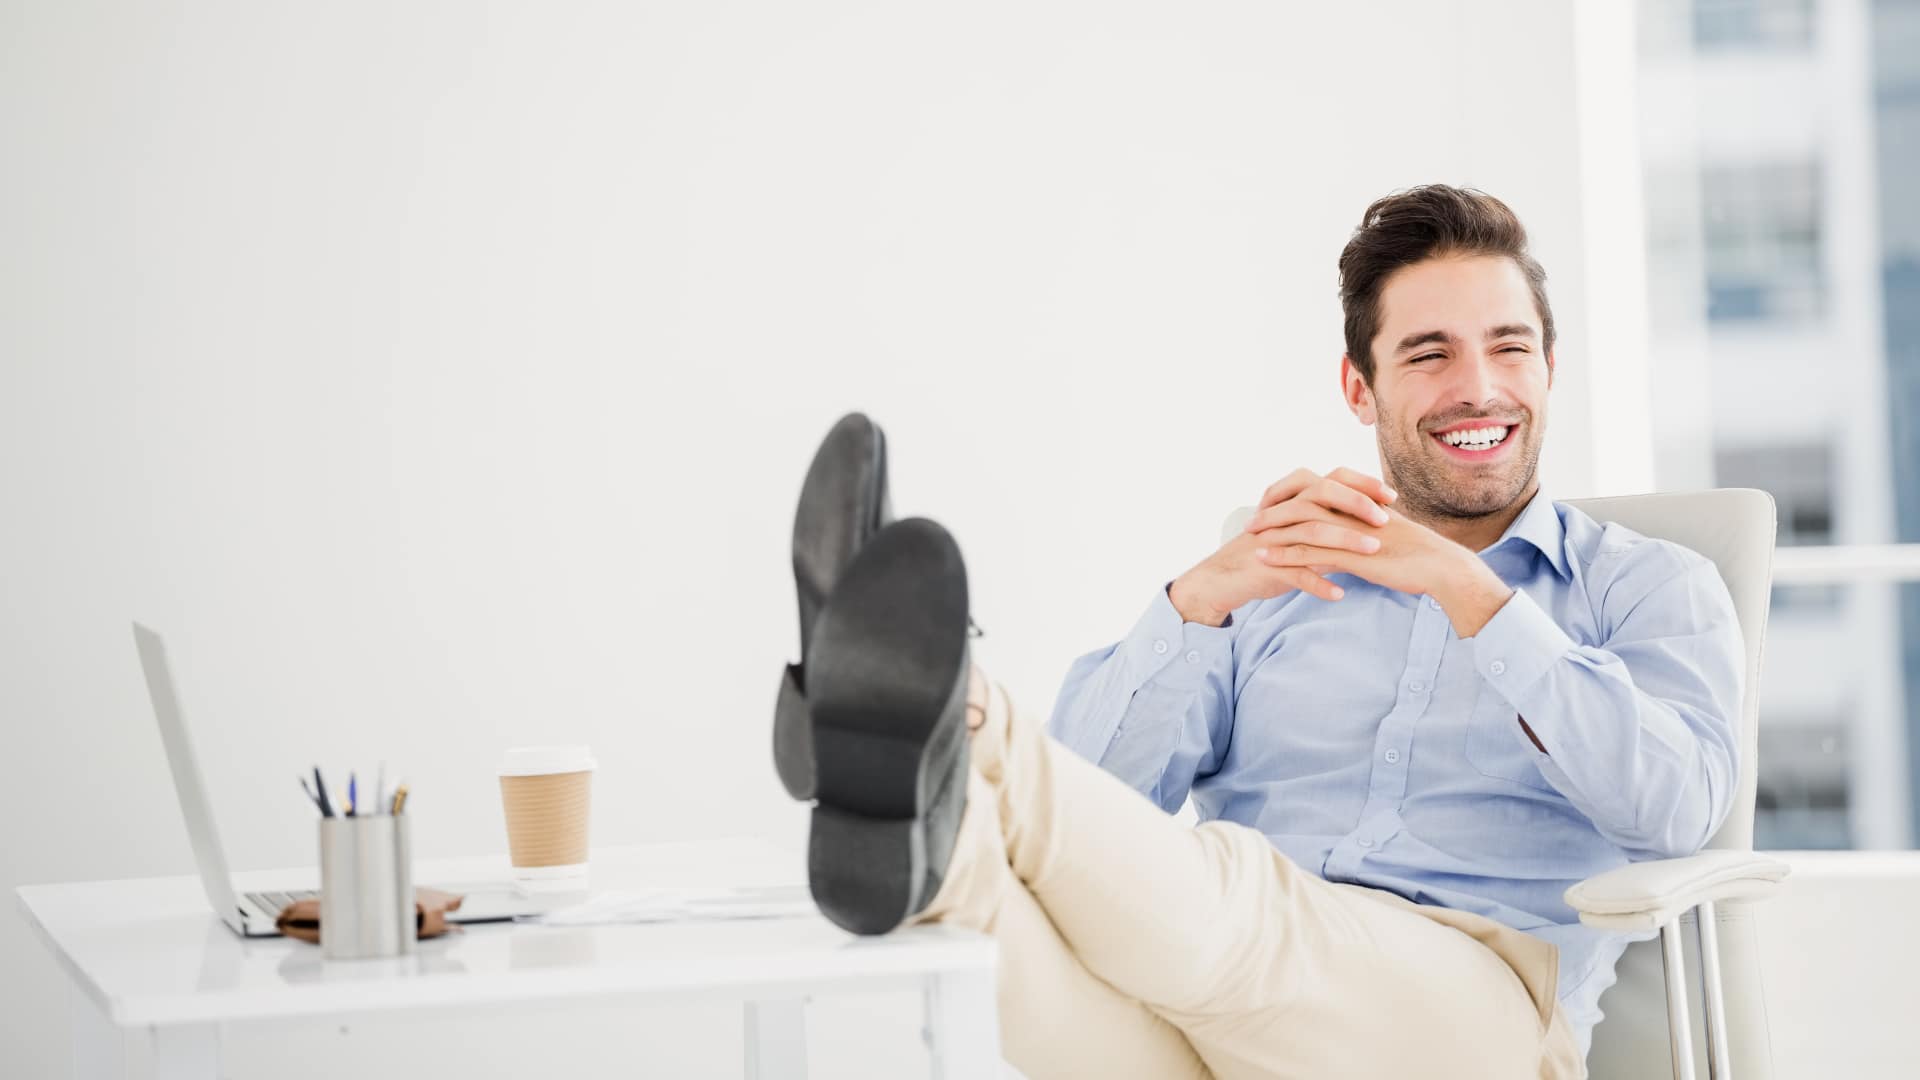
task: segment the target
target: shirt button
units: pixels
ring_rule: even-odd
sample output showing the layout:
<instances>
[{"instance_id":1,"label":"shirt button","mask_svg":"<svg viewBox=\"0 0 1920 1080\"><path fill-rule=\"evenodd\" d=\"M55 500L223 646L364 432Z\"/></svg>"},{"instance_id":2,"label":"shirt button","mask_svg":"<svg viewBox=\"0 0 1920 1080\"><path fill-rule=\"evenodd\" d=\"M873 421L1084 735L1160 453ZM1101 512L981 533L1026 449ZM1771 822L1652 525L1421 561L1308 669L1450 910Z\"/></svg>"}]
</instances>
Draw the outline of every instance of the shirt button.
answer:
<instances>
[{"instance_id":1,"label":"shirt button","mask_svg":"<svg viewBox=\"0 0 1920 1080\"><path fill-rule=\"evenodd\" d=\"M1427 604L1431 609L1436 611L1441 609L1441 604L1436 598L1429 596L1427 599Z\"/></svg>"},{"instance_id":2,"label":"shirt button","mask_svg":"<svg viewBox=\"0 0 1920 1080\"><path fill-rule=\"evenodd\" d=\"M1153 647L1156 654L1165 654L1168 650L1168 646L1167 641L1163 640L1156 640Z\"/></svg>"},{"instance_id":3,"label":"shirt button","mask_svg":"<svg viewBox=\"0 0 1920 1080\"><path fill-rule=\"evenodd\" d=\"M1364 848L1370 848L1373 844L1373 839L1369 836L1362 836L1358 838L1357 843Z\"/></svg>"},{"instance_id":4,"label":"shirt button","mask_svg":"<svg viewBox=\"0 0 1920 1080\"><path fill-rule=\"evenodd\" d=\"M1399 762L1400 756L1398 749L1388 749L1384 755L1385 760L1390 764Z\"/></svg>"},{"instance_id":5,"label":"shirt button","mask_svg":"<svg viewBox=\"0 0 1920 1080\"><path fill-rule=\"evenodd\" d=\"M1187 662L1192 663L1198 662L1200 655L1197 650L1192 650L1187 653L1185 658Z\"/></svg>"},{"instance_id":6,"label":"shirt button","mask_svg":"<svg viewBox=\"0 0 1920 1080\"><path fill-rule=\"evenodd\" d=\"M1493 660L1489 666L1489 670L1493 675L1498 676L1504 674L1506 667L1502 660Z\"/></svg>"},{"instance_id":7,"label":"shirt button","mask_svg":"<svg viewBox=\"0 0 1920 1080\"><path fill-rule=\"evenodd\" d=\"M1422 693L1426 688L1425 683L1418 681L1411 683L1409 689L1414 693Z\"/></svg>"}]
</instances>

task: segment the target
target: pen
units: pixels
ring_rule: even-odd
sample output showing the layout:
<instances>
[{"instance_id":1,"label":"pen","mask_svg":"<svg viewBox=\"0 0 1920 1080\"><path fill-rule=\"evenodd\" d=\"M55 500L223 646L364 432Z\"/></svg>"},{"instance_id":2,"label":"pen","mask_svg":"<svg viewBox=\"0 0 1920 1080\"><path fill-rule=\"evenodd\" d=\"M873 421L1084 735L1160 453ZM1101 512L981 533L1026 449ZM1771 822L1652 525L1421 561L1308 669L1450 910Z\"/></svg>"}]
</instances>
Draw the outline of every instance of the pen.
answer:
<instances>
[{"instance_id":1,"label":"pen","mask_svg":"<svg viewBox=\"0 0 1920 1080\"><path fill-rule=\"evenodd\" d=\"M318 766L313 768L315 785L318 791L318 801L323 817L335 817L328 794L327 789Z\"/></svg>"},{"instance_id":2,"label":"pen","mask_svg":"<svg viewBox=\"0 0 1920 1080\"><path fill-rule=\"evenodd\" d=\"M392 805L392 813L398 816L403 810L408 794L408 785L403 781L398 784Z\"/></svg>"},{"instance_id":3,"label":"pen","mask_svg":"<svg viewBox=\"0 0 1920 1080\"><path fill-rule=\"evenodd\" d=\"M382 761L379 766L377 783L374 795L374 814L388 814L388 800L386 792L385 771L385 765Z\"/></svg>"},{"instance_id":4,"label":"pen","mask_svg":"<svg viewBox=\"0 0 1920 1080\"><path fill-rule=\"evenodd\" d=\"M349 817L356 816L357 796L357 782L354 774L350 769L346 812Z\"/></svg>"},{"instance_id":5,"label":"pen","mask_svg":"<svg viewBox=\"0 0 1920 1080\"><path fill-rule=\"evenodd\" d=\"M320 800L314 790L305 777L297 774L297 776L304 792L317 808L322 808L323 815L325 813Z\"/></svg>"}]
</instances>

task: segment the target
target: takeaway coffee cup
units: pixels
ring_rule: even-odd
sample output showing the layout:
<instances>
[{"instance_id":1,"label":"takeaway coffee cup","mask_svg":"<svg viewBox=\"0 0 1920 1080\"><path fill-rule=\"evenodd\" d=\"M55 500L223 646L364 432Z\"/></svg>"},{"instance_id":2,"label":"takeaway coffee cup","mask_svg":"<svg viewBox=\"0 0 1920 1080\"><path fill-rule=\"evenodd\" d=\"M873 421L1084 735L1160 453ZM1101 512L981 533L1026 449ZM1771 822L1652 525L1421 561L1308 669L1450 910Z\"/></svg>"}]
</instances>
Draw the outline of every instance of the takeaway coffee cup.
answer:
<instances>
[{"instance_id":1,"label":"takeaway coffee cup","mask_svg":"<svg viewBox=\"0 0 1920 1080\"><path fill-rule=\"evenodd\" d=\"M587 889L591 777L597 765L588 747L581 745L516 747L506 751L499 774L514 882L524 892L569 892Z\"/></svg>"}]
</instances>

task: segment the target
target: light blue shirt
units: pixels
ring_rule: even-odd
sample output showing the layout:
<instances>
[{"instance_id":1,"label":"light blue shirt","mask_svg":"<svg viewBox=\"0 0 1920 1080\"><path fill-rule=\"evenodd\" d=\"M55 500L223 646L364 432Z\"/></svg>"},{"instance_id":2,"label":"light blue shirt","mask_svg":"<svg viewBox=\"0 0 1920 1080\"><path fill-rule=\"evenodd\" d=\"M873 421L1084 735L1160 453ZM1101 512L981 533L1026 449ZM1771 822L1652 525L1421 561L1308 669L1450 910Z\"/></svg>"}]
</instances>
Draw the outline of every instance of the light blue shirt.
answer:
<instances>
[{"instance_id":1,"label":"light blue shirt","mask_svg":"<svg viewBox=\"0 0 1920 1080\"><path fill-rule=\"evenodd\" d=\"M1385 889L1415 901L1478 913L1553 943L1560 949L1558 997L1585 1053L1617 960L1629 942L1652 936L1588 929L1562 898L1568 886L1629 862L1689 855L1702 848L1721 824L1735 792L1744 649L1730 596L1713 563L1687 548L1593 520L1541 490L1482 558L1516 593L1473 638L1460 639L1435 599L1388 590L1347 574L1330 575L1346 597L1333 603L1299 592L1242 606L1220 629L1183 621L1162 589L1125 640L1073 663L1050 727L1060 741L1174 813L1191 796L1199 816L1258 828L1283 854L1326 879ZM1517 720L1522 716L1548 752L1537 750Z\"/></svg>"}]
</instances>

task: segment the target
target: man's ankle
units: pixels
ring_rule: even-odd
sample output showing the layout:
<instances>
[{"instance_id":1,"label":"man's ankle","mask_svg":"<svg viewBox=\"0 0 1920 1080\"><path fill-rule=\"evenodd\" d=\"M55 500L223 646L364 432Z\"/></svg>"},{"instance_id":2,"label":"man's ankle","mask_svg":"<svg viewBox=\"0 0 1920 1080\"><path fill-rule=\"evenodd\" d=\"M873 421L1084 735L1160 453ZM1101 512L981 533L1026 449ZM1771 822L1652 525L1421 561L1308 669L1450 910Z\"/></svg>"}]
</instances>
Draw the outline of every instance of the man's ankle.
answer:
<instances>
[{"instance_id":1,"label":"man's ankle","mask_svg":"<svg viewBox=\"0 0 1920 1080\"><path fill-rule=\"evenodd\" d=\"M966 724L969 733L978 732L987 720L988 686L984 674L977 665L970 665L968 680L968 692L966 710L967 717Z\"/></svg>"}]
</instances>

